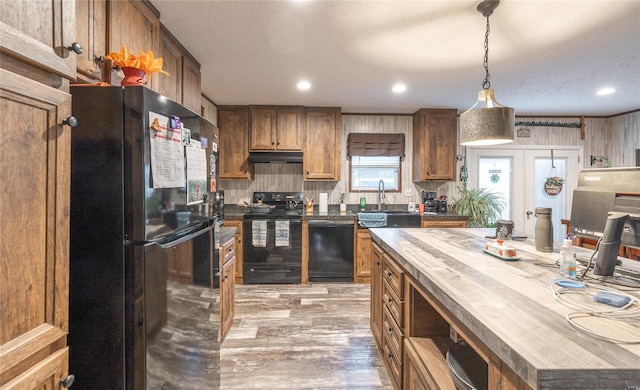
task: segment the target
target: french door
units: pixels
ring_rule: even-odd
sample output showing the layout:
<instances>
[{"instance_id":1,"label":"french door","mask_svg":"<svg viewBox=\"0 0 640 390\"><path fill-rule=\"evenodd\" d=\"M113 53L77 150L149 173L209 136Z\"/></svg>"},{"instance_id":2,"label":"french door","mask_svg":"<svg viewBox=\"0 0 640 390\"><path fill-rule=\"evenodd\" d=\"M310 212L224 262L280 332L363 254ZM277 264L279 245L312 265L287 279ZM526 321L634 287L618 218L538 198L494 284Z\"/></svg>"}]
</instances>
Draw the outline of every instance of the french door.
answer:
<instances>
[{"instance_id":1,"label":"french door","mask_svg":"<svg viewBox=\"0 0 640 390\"><path fill-rule=\"evenodd\" d=\"M582 147L574 147L520 148L502 146L498 148L467 148L467 157L469 178L467 183L473 188L487 188L502 195L506 206L499 218L514 221L516 234L533 237L535 229L535 207L547 207L552 209L552 221L554 229L554 241L561 242L565 234L565 228L561 223L561 219L570 219L573 191L577 185L577 177L581 167ZM545 182L547 177L560 177L565 180L561 191L557 194L545 192Z\"/></svg>"}]
</instances>

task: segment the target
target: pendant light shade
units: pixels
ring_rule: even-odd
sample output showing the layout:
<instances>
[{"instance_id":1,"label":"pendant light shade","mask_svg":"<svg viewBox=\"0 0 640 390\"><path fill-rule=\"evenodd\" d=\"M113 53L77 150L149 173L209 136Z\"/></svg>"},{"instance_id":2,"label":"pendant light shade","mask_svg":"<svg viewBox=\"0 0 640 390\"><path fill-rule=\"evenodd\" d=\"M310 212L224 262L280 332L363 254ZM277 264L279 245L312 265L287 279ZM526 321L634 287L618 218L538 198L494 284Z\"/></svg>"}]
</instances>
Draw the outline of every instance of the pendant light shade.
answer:
<instances>
[{"instance_id":1,"label":"pendant light shade","mask_svg":"<svg viewBox=\"0 0 640 390\"><path fill-rule=\"evenodd\" d=\"M488 39L490 31L489 17L500 2L496 0L486 0L478 4L477 9L487 19L485 38L485 49L484 64L486 76L482 84L483 88L478 94L478 100L474 106L460 115L461 139L461 146L479 146L503 144L513 142L514 137L515 117L514 109L498 103L494 95L494 90L490 88L490 76L488 66Z\"/></svg>"},{"instance_id":2,"label":"pendant light shade","mask_svg":"<svg viewBox=\"0 0 640 390\"><path fill-rule=\"evenodd\" d=\"M478 102L470 109L460 115L461 137L461 145L468 146L481 146L502 144L513 142L514 136L515 112L513 108L507 107L502 105L495 100L493 89L482 89L478 95Z\"/></svg>"}]
</instances>

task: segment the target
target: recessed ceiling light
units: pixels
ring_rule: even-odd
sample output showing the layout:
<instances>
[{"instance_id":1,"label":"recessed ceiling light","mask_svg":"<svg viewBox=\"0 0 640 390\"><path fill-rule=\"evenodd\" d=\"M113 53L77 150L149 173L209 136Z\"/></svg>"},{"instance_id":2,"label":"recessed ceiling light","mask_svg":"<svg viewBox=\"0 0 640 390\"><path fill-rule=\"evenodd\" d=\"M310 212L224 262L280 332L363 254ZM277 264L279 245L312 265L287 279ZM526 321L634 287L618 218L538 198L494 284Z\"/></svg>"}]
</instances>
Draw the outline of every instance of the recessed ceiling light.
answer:
<instances>
[{"instance_id":1,"label":"recessed ceiling light","mask_svg":"<svg viewBox=\"0 0 640 390\"><path fill-rule=\"evenodd\" d=\"M597 91L597 95L601 96L606 95L613 94L616 90L615 88L607 87L605 88L603 88Z\"/></svg>"},{"instance_id":2,"label":"recessed ceiling light","mask_svg":"<svg viewBox=\"0 0 640 390\"><path fill-rule=\"evenodd\" d=\"M297 83L297 88L300 90L309 90L311 87L311 85L309 81L303 80Z\"/></svg>"},{"instance_id":3,"label":"recessed ceiling light","mask_svg":"<svg viewBox=\"0 0 640 390\"><path fill-rule=\"evenodd\" d=\"M397 83L392 87L392 91L397 94L402 93L403 93L407 90L407 86L406 85L401 83Z\"/></svg>"}]
</instances>

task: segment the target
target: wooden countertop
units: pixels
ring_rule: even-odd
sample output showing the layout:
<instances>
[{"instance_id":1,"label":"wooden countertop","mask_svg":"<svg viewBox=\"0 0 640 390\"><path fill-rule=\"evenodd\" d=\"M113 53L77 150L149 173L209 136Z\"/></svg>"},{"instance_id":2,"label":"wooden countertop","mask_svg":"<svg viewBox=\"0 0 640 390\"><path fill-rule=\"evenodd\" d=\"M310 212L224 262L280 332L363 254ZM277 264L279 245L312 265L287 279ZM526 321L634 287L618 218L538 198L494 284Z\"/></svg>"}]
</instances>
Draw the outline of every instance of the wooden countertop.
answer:
<instances>
[{"instance_id":1,"label":"wooden countertop","mask_svg":"<svg viewBox=\"0 0 640 390\"><path fill-rule=\"evenodd\" d=\"M495 229L382 229L371 228L370 232L374 241L401 265L421 287L432 295L518 375L534 388L593 388L640 389L640 344L618 344L596 338L574 328L565 318L566 314L575 311L556 300L551 289L553 279L559 277L559 270L555 263L560 256L558 245L554 253L536 252L533 239L507 242L518 250L520 261L504 261L482 252L486 240L485 235L495 234ZM613 329L611 336L635 339L640 338L640 317L635 317L625 325L620 323L605 323L603 319L596 319L596 329ZM592 251L576 247L579 257L588 257ZM640 294L637 289L633 293L637 298Z\"/></svg>"}]
</instances>

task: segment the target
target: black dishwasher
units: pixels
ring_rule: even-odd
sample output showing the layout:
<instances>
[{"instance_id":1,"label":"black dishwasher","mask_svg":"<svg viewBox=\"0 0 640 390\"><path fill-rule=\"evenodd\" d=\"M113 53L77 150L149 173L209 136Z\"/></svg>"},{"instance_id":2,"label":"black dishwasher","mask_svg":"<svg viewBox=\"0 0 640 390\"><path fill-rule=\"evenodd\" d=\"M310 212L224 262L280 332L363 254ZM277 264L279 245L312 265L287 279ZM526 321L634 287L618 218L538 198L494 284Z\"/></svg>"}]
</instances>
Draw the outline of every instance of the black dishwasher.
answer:
<instances>
[{"instance_id":1,"label":"black dishwasher","mask_svg":"<svg viewBox=\"0 0 640 390\"><path fill-rule=\"evenodd\" d=\"M308 273L310 282L352 282L354 273L354 221L328 220L309 220L309 254Z\"/></svg>"}]
</instances>

